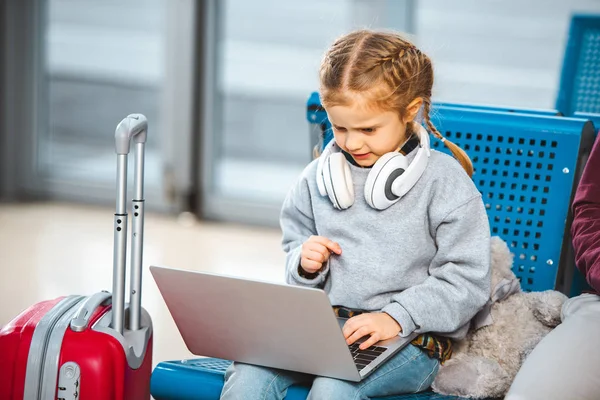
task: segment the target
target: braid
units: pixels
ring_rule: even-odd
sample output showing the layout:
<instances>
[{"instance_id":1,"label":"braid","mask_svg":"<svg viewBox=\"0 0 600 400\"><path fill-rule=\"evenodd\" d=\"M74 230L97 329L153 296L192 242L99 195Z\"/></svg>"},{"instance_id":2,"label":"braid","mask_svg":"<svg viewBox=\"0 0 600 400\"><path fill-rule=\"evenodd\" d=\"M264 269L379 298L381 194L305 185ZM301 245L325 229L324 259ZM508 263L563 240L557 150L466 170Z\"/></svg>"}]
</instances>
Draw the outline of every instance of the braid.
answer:
<instances>
[{"instance_id":1,"label":"braid","mask_svg":"<svg viewBox=\"0 0 600 400\"><path fill-rule=\"evenodd\" d=\"M458 146L444 137L442 135L437 129L431 121L430 116L431 102L430 97L424 98L424 120L427 126L428 130L444 143L444 144L452 153L470 177L472 177L474 170L472 163L468 155Z\"/></svg>"},{"instance_id":2,"label":"braid","mask_svg":"<svg viewBox=\"0 0 600 400\"><path fill-rule=\"evenodd\" d=\"M396 89L390 95L397 93L405 93L409 95L415 92L414 86L419 86L420 74L423 68L426 64L425 55L413 45L409 42L401 41L396 47L391 55L386 55L380 58L376 65L381 65L382 76L384 80L389 86ZM407 107L408 101L405 105Z\"/></svg>"},{"instance_id":3,"label":"braid","mask_svg":"<svg viewBox=\"0 0 600 400\"><path fill-rule=\"evenodd\" d=\"M389 61L396 62L397 62L406 54L406 50L405 48L401 48L401 50L396 54L389 56L382 57L380 61L381 61L381 63Z\"/></svg>"}]
</instances>

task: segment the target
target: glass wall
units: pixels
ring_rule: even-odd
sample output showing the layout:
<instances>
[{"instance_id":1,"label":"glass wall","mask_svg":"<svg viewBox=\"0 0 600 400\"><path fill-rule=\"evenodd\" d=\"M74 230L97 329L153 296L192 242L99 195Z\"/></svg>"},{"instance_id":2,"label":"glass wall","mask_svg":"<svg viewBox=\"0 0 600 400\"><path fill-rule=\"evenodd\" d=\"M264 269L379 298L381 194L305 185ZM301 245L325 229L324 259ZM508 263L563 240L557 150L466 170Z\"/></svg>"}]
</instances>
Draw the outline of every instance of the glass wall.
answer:
<instances>
[{"instance_id":1,"label":"glass wall","mask_svg":"<svg viewBox=\"0 0 600 400\"><path fill-rule=\"evenodd\" d=\"M323 2L315 0L267 1L224 0L212 3L211 20L214 26L208 30L206 62L213 65L207 80L208 123L203 132L207 137L203 152L204 213L210 217L240 221L257 220L276 224L280 205L288 189L311 158L309 131L305 115L305 101L318 85L318 67L323 53L337 36L357 27L386 28L403 31L433 59L436 76L433 101L500 105L516 107L554 108L569 25L573 12L600 12L600 2L589 0L534 0L526 2L516 0L485 2L474 0L447 2L440 0L383 1L334 0Z\"/></svg>"},{"instance_id":2,"label":"glass wall","mask_svg":"<svg viewBox=\"0 0 600 400\"><path fill-rule=\"evenodd\" d=\"M115 164L113 134L117 123L130 112L144 113L150 122L146 177L148 195L154 206L173 208L173 193L196 199L200 215L213 219L276 225L282 199L312 156L305 106L309 94L318 89L318 67L324 52L337 36L359 27L402 30L433 59L436 76L433 100L551 109L556 101L569 23L573 13L600 13L600 2L593 0L476 1L445 2L441 0L203 0L86 0L24 0L11 9L37 15L19 33L37 36L12 50L11 55L29 52L21 61L27 66L19 93L3 97L9 103L7 119L22 121L12 130L28 140L18 154L19 176L11 180L30 192L72 200L113 203ZM8 20L16 30L21 20ZM20 63L5 64L8 71Z\"/></svg>"},{"instance_id":3,"label":"glass wall","mask_svg":"<svg viewBox=\"0 0 600 400\"><path fill-rule=\"evenodd\" d=\"M161 126L161 97L165 74L165 43L167 0L90 1L60 0L48 0L42 14L45 29L41 30L41 68L38 79L36 146L33 190L41 190L62 197L96 197L97 201L106 203L114 197L115 167L114 132L117 124L129 113L142 113L148 118L149 132L146 150L146 186L153 195L154 208L164 200L156 197L161 195L163 158L161 142L165 133ZM132 156L129 174L133 173Z\"/></svg>"}]
</instances>

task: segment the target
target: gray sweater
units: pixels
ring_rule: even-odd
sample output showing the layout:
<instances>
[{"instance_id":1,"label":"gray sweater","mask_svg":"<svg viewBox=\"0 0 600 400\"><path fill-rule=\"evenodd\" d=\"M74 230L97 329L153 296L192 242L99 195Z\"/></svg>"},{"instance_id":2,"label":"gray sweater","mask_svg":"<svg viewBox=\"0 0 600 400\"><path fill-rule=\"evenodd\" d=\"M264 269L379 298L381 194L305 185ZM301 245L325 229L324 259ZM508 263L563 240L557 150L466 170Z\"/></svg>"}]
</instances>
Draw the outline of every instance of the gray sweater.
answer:
<instances>
[{"instance_id":1,"label":"gray sweater","mask_svg":"<svg viewBox=\"0 0 600 400\"><path fill-rule=\"evenodd\" d=\"M402 327L402 336L407 336L414 331L418 333L435 332L455 337L463 336L470 320L488 300L490 292L490 230L485 208L478 190L457 161L444 153L432 150L428 165L420 180L400 201L383 211L372 209L364 199L364 184L370 169L351 165L356 202L348 209L341 211L334 208L328 198L320 196L315 178L317 159L307 166L285 200L281 212L282 243L286 255L286 281L291 284L322 288L328 294L331 304L369 311L383 311L393 317ZM298 273L302 244L312 235L323 236L338 243L342 251L341 255L332 254L329 261L314 280L303 278ZM416 150L408 155L410 161L416 155Z\"/></svg>"}]
</instances>

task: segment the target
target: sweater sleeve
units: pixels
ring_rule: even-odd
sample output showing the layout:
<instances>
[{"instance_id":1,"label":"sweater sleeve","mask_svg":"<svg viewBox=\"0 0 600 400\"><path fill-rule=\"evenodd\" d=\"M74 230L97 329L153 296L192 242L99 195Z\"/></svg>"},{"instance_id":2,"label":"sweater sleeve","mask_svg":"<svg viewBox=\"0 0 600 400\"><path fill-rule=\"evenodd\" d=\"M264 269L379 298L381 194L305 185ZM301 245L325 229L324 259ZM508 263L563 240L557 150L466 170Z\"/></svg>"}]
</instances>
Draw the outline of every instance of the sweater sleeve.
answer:
<instances>
[{"instance_id":1,"label":"sweater sleeve","mask_svg":"<svg viewBox=\"0 0 600 400\"><path fill-rule=\"evenodd\" d=\"M596 292L600 294L600 136L596 140L589 158L584 169L575 197L573 205L573 213L574 217L571 228L572 240L574 248L576 265L584 275L588 283Z\"/></svg>"},{"instance_id":2,"label":"sweater sleeve","mask_svg":"<svg viewBox=\"0 0 600 400\"><path fill-rule=\"evenodd\" d=\"M312 208L311 198L308 181L304 178L301 178L288 194L283 204L280 217L280 224L282 232L282 242L283 248L286 253L286 283L312 287L322 287L326 279L329 269L327 262L317 275L312 280L299 275L302 244L312 235L317 235Z\"/></svg>"},{"instance_id":3,"label":"sweater sleeve","mask_svg":"<svg viewBox=\"0 0 600 400\"><path fill-rule=\"evenodd\" d=\"M490 258L490 234L488 218L480 196L476 195L447 214L435 231L435 239L437 251L429 267L429 277L420 284L403 291L393 297L393 301L382 310L394 318L402 327L401 336L407 336L414 331L418 333L432 332L447 333L454 332L469 321L481 308L489 297L491 283Z\"/></svg>"}]
</instances>

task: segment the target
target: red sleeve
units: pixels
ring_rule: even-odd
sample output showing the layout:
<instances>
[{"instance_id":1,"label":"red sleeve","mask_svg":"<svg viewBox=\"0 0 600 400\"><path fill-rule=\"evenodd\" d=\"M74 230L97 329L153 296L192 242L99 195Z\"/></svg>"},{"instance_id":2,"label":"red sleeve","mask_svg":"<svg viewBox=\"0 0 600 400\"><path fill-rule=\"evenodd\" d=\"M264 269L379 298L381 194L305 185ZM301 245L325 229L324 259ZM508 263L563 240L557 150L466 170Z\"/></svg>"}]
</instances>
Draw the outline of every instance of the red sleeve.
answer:
<instances>
[{"instance_id":1,"label":"red sleeve","mask_svg":"<svg viewBox=\"0 0 600 400\"><path fill-rule=\"evenodd\" d=\"M575 259L577 266L585 276L587 281L596 292L600 294L600 134L595 143L585 168L575 196L573 207L574 217L571 229L575 254Z\"/></svg>"}]
</instances>

